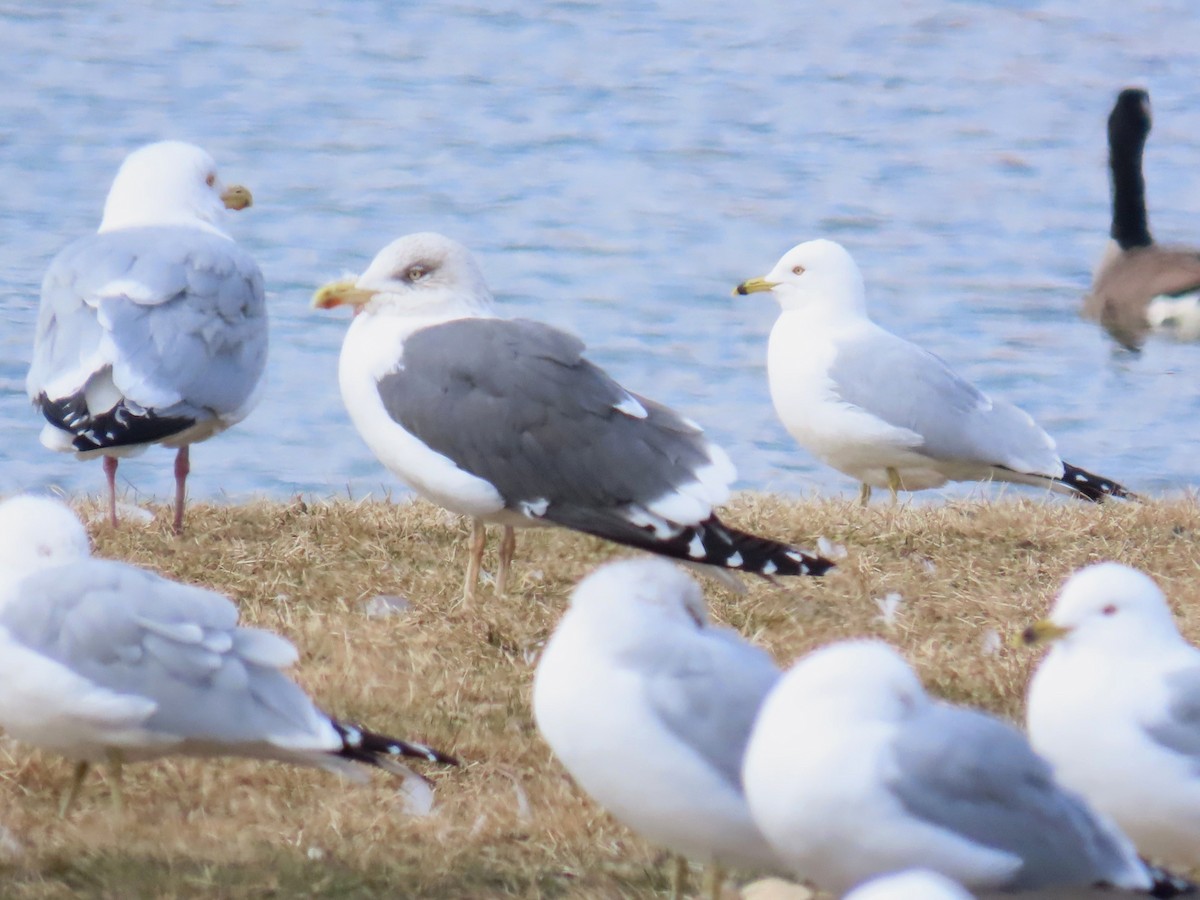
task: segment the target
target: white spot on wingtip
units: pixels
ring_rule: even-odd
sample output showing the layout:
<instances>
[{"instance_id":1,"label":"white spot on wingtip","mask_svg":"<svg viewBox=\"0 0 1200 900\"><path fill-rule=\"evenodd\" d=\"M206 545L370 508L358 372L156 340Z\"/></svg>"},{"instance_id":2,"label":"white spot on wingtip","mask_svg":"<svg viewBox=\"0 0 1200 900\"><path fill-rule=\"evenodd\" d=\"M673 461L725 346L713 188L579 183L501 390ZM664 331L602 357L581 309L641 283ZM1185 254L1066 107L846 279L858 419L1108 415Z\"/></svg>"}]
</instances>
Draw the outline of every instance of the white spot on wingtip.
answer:
<instances>
[{"instance_id":1,"label":"white spot on wingtip","mask_svg":"<svg viewBox=\"0 0 1200 900\"><path fill-rule=\"evenodd\" d=\"M520 501L519 506L522 513L528 517L533 518L542 518L545 514L549 506L549 502L547 498L541 498L531 501Z\"/></svg>"},{"instance_id":2,"label":"white spot on wingtip","mask_svg":"<svg viewBox=\"0 0 1200 900\"><path fill-rule=\"evenodd\" d=\"M638 400L631 395L627 394L619 403L614 404L613 408L617 411L622 413L632 418L641 419L647 418L648 414L646 410Z\"/></svg>"},{"instance_id":3,"label":"white spot on wingtip","mask_svg":"<svg viewBox=\"0 0 1200 900\"><path fill-rule=\"evenodd\" d=\"M742 565L744 561L742 556L739 552L735 552L727 558L726 563L727 565L735 567Z\"/></svg>"},{"instance_id":4,"label":"white spot on wingtip","mask_svg":"<svg viewBox=\"0 0 1200 900\"><path fill-rule=\"evenodd\" d=\"M775 563L771 561L767 561L761 568L761 573L765 575L770 575L776 573L778 569Z\"/></svg>"},{"instance_id":5,"label":"white spot on wingtip","mask_svg":"<svg viewBox=\"0 0 1200 900\"><path fill-rule=\"evenodd\" d=\"M703 559L707 555L700 535L696 533L688 544L688 555L695 559Z\"/></svg>"}]
</instances>

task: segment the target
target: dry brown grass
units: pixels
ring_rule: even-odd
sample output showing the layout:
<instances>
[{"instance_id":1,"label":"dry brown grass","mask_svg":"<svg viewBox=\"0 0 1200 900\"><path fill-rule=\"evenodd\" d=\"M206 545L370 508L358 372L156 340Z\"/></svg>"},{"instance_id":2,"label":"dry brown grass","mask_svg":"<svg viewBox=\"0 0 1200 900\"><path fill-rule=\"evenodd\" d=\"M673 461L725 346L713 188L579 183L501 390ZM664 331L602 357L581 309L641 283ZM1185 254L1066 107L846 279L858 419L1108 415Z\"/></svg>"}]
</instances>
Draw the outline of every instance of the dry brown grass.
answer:
<instances>
[{"instance_id":1,"label":"dry brown grass","mask_svg":"<svg viewBox=\"0 0 1200 900\"><path fill-rule=\"evenodd\" d=\"M476 610L458 604L467 525L427 504L299 502L191 507L186 537L171 538L165 508L148 528L91 526L96 550L235 597L247 622L280 631L302 649L298 677L328 710L453 751L469 764L459 771L435 772L437 807L429 818L404 816L392 777L379 772L362 786L319 771L242 761L162 761L127 768L127 815L117 821L95 776L68 822L54 818L56 798L70 772L67 762L9 743L0 743L0 821L24 847L4 866L4 897L370 897L635 897L666 888L660 853L611 820L575 790L536 733L528 706L534 658L579 578L622 549L555 529L521 534L512 596L497 602L486 588ZM913 507L741 497L724 517L733 524L810 546L822 535L850 550L838 571L823 579L792 579L778 587L756 580L740 598L707 583L713 616L767 646L782 662L830 640L859 635L879 635L900 646L936 693L1018 717L1032 655L1005 645L990 655L982 651L990 628L1006 639L1042 612L1066 573L1087 562L1116 558L1158 576L1192 637L1200 636L1200 510L1192 500L1102 506L1029 500ZM362 604L377 594L399 594L412 601L408 612L383 619L367 618ZM881 623L876 600L893 591L905 599L893 628Z\"/></svg>"}]
</instances>

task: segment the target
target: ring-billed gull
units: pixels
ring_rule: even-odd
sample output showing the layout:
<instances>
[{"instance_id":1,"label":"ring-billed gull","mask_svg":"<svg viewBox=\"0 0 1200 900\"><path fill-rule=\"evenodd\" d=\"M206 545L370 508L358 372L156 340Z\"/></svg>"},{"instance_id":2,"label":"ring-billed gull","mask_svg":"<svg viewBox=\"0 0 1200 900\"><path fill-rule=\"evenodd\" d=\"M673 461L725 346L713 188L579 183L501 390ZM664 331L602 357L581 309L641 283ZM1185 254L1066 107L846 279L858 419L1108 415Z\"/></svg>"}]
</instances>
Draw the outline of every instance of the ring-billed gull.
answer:
<instances>
[{"instance_id":1,"label":"ring-billed gull","mask_svg":"<svg viewBox=\"0 0 1200 900\"><path fill-rule=\"evenodd\" d=\"M992 716L930 699L910 666L889 646L872 640L834 644L799 660L781 679L763 704L744 757L743 784L755 821L793 872L827 890L842 892L879 875L911 868L930 868L970 888L1020 890L1106 883L1122 888L1150 889L1153 879L1128 839L1055 781L1049 765L1035 754L1020 731Z\"/></svg>"},{"instance_id":2,"label":"ring-billed gull","mask_svg":"<svg viewBox=\"0 0 1200 900\"><path fill-rule=\"evenodd\" d=\"M117 523L115 479L119 457L140 453L156 442L176 449L175 532L182 530L190 447L244 419L256 402L267 353L267 324L262 275L254 260L222 230L226 208L239 210L251 205L250 191L239 185L223 186L211 156L200 148L173 140L140 147L126 158L110 188L98 232L72 243L55 257L45 275L27 391L47 421L40 438L45 446L86 460L101 455L108 485L110 521Z\"/></svg>"},{"instance_id":3,"label":"ring-billed gull","mask_svg":"<svg viewBox=\"0 0 1200 900\"><path fill-rule=\"evenodd\" d=\"M65 531L61 524L72 513L66 508L15 524L3 509L14 500L0 506L0 544L6 557L38 558L44 566L0 588L6 599L0 610L0 726L12 737L77 761L74 776L59 811L67 813L91 764L107 761L113 769L113 802L120 809L120 771L122 763L173 754L204 756L229 755L269 759L319 767L353 776L359 762L407 775L399 756L453 764L453 758L421 744L389 737L326 715L282 672L297 661L294 645L270 631L239 626L237 606L221 594L168 580L124 563L90 558L63 559L70 551L42 555L39 549Z\"/></svg>"},{"instance_id":4,"label":"ring-billed gull","mask_svg":"<svg viewBox=\"0 0 1200 900\"><path fill-rule=\"evenodd\" d=\"M20 579L33 572L90 556L90 542L85 527L72 510L59 500L43 495L20 494L0 502L0 535L19 536L15 539L0 542L0 608L5 603L10 592Z\"/></svg>"},{"instance_id":5,"label":"ring-billed gull","mask_svg":"<svg viewBox=\"0 0 1200 900\"><path fill-rule=\"evenodd\" d=\"M867 882L844 896L843 900L972 900L973 895L956 882L936 872L926 869L915 869L893 874L885 875Z\"/></svg>"},{"instance_id":6,"label":"ring-billed gull","mask_svg":"<svg viewBox=\"0 0 1200 900\"><path fill-rule=\"evenodd\" d=\"M1163 593L1149 576L1121 564L1105 563L1081 569L1067 581L1048 618L1026 630L1027 642L1054 640L1052 648L1036 672L1029 687L1027 721L1031 742L1054 766L1059 779L1113 819L1131 836L1143 854L1193 867L1200 864L1200 652L1179 634Z\"/></svg>"},{"instance_id":7,"label":"ring-billed gull","mask_svg":"<svg viewBox=\"0 0 1200 900\"><path fill-rule=\"evenodd\" d=\"M740 782L741 757L759 704L780 675L770 657L729 630L710 626L700 588L686 573L665 560L625 560L602 566L577 585L568 610L545 647L534 679L533 706L538 729L564 766L591 797L648 840L710 864L779 869L779 861L750 818ZM718 897L721 879L716 865L710 868L710 890Z\"/></svg>"},{"instance_id":8,"label":"ring-billed gull","mask_svg":"<svg viewBox=\"0 0 1200 900\"><path fill-rule=\"evenodd\" d=\"M707 439L697 424L656 403L626 390L583 356L584 344L578 338L538 322L497 318L491 294L473 257L464 246L439 234L421 233L400 238L381 250L360 278L326 284L313 296L314 307L354 306L356 313L341 350L339 372L342 396L353 423L377 458L415 491L443 507L473 519L471 550L463 597L472 599L484 546L484 522L504 525L496 594L503 595L515 543L513 528L555 524L678 559L769 575L822 575L833 563L776 541L762 539L725 526L712 510L727 499L736 472L724 451Z\"/></svg>"},{"instance_id":9,"label":"ring-billed gull","mask_svg":"<svg viewBox=\"0 0 1200 900\"><path fill-rule=\"evenodd\" d=\"M1094 275L1091 290L1084 300L1083 315L1100 322L1115 339L1130 349L1138 349L1152 330L1184 340L1200 339L1200 248L1157 245L1148 228L1142 160L1145 143L1151 128L1150 96L1143 89L1129 88L1120 92L1108 121L1109 160L1112 195L1112 221L1109 242Z\"/></svg>"},{"instance_id":10,"label":"ring-billed gull","mask_svg":"<svg viewBox=\"0 0 1200 900\"><path fill-rule=\"evenodd\" d=\"M1026 413L1006 401L990 398L953 372L942 359L876 325L867 315L862 275L848 252L833 240L813 240L790 249L766 276L741 283L736 293L771 292L782 308L770 335L768 353L768 380L777 415L794 438L821 461L861 482L864 504L874 487L911 491L940 487L948 481L997 480L1044 486L1097 501L1110 496L1130 497L1125 487L1064 462L1056 452L1054 441Z\"/></svg>"}]
</instances>

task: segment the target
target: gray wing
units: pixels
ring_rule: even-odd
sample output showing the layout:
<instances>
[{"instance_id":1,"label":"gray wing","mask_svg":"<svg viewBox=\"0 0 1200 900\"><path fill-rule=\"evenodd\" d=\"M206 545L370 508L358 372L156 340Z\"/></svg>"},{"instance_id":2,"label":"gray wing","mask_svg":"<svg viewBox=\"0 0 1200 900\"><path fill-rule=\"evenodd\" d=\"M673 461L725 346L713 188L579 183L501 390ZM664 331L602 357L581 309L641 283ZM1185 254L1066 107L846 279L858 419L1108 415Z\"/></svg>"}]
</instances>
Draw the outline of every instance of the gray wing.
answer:
<instances>
[{"instance_id":1,"label":"gray wing","mask_svg":"<svg viewBox=\"0 0 1200 900\"><path fill-rule=\"evenodd\" d=\"M90 236L70 245L55 258L44 277L32 364L27 379L27 391L51 424L73 434L75 450L85 450L155 441L212 417L237 419L247 413L266 362L267 324L262 275L253 259L228 238L193 228L176 226L135 228Z\"/></svg>"},{"instance_id":2,"label":"gray wing","mask_svg":"<svg viewBox=\"0 0 1200 900\"><path fill-rule=\"evenodd\" d=\"M740 793L742 760L754 721L765 697L781 675L768 654L727 629L707 627L697 631L696 639L665 646L657 641L654 660L641 660L639 667L651 667L646 683L646 696L657 716L676 737L700 756Z\"/></svg>"},{"instance_id":3,"label":"gray wing","mask_svg":"<svg viewBox=\"0 0 1200 900\"><path fill-rule=\"evenodd\" d=\"M904 724L895 743L896 772L888 787L912 815L985 846L1015 854L1024 863L1007 889L1032 889L1103 882L1126 884L1141 868L1131 844L1091 812L1084 802L1055 783L1049 765L1034 753L1018 730L986 714L935 703L932 708Z\"/></svg>"},{"instance_id":4,"label":"gray wing","mask_svg":"<svg viewBox=\"0 0 1200 900\"><path fill-rule=\"evenodd\" d=\"M1200 775L1200 665L1172 672L1165 677L1167 688L1167 711L1164 717L1144 726L1146 732L1150 738L1170 750L1191 758L1193 766Z\"/></svg>"},{"instance_id":5,"label":"gray wing","mask_svg":"<svg viewBox=\"0 0 1200 900\"><path fill-rule=\"evenodd\" d=\"M462 319L419 330L405 341L403 367L379 380L380 396L389 415L411 433L463 469L493 484L511 509L546 506L546 519L590 531L612 510L653 502L697 481L696 472L713 464L716 450L697 427L663 406L628 392L582 355L584 346L577 338L540 323L522 320ZM640 530L625 522L632 535Z\"/></svg>"},{"instance_id":6,"label":"gray wing","mask_svg":"<svg viewBox=\"0 0 1200 900\"><path fill-rule=\"evenodd\" d=\"M293 742L310 747L328 730L328 722L304 693L279 670L295 661L293 645L270 632L237 627L237 608L220 594L173 582L131 566L106 560L87 560L30 575L17 586L14 599L0 611L0 624L19 642L108 690L151 699L158 707L145 724L150 730L209 745L267 742L286 746Z\"/></svg>"},{"instance_id":7,"label":"gray wing","mask_svg":"<svg viewBox=\"0 0 1200 900\"><path fill-rule=\"evenodd\" d=\"M829 373L836 392L845 401L891 424L914 432L922 438L916 449L934 459L1007 468L1017 472L1059 477L1063 470L1052 439L1022 410L1005 401L991 399L955 373L941 358L880 328L867 337L840 344Z\"/></svg>"}]
</instances>

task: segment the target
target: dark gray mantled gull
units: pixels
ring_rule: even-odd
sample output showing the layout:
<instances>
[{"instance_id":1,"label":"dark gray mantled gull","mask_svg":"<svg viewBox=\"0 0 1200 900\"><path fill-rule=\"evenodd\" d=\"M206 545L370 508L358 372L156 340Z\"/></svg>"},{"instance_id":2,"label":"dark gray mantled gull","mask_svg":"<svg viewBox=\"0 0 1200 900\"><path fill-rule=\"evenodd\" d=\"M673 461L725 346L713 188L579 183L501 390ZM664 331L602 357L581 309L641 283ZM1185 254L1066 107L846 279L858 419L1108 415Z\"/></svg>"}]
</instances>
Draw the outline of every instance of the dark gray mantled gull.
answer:
<instances>
[{"instance_id":1,"label":"dark gray mantled gull","mask_svg":"<svg viewBox=\"0 0 1200 900\"><path fill-rule=\"evenodd\" d=\"M176 449L175 531L182 530L190 445L209 438L244 418L256 403L267 352L267 322L262 275L254 260L221 229L227 209L239 210L251 205L251 193L240 185L223 186L212 157L200 148L173 140L140 147L126 158L110 188L98 233L70 244L55 257L45 275L27 392L46 420L41 437L44 446L88 459L101 455L108 484L110 520L116 525L115 477L119 457L139 453L155 442Z\"/></svg>"},{"instance_id":2,"label":"dark gray mantled gull","mask_svg":"<svg viewBox=\"0 0 1200 900\"><path fill-rule=\"evenodd\" d=\"M1148 335L1154 332L1190 342L1200 338L1200 247L1156 244L1148 226L1142 163L1145 143L1151 129L1150 98L1146 91L1136 88L1121 90L1108 120L1109 161L1112 196L1111 238L1093 276L1093 283L1083 305L1083 315L1100 323L1124 347L1135 350L1141 347Z\"/></svg>"},{"instance_id":3,"label":"dark gray mantled gull","mask_svg":"<svg viewBox=\"0 0 1200 900\"><path fill-rule=\"evenodd\" d=\"M782 309L769 338L767 366L771 395L779 418L798 443L828 465L859 480L863 504L869 500L872 487L888 487L894 502L898 490L914 491L939 487L949 481L1001 481L1040 486L1098 502L1110 497L1134 497L1124 486L1062 461L1050 436L1026 413L1008 402L991 398L957 375L942 359L876 325L867 315L863 277L851 256L841 245L829 240L814 240L792 247L766 276L741 283L735 293L770 292Z\"/></svg>"},{"instance_id":4,"label":"dark gray mantled gull","mask_svg":"<svg viewBox=\"0 0 1200 900\"><path fill-rule=\"evenodd\" d=\"M1020 731L993 716L930 699L910 666L893 649L878 641L851 641L827 647L799 660L779 681L762 706L744 758L743 781L751 812L760 829L795 874L838 894L879 875L916 867L932 869L972 889L1014 891L1085 887L1099 884L1171 897L1195 887L1144 865L1128 837L1057 783L1048 763L1035 754Z\"/></svg>"},{"instance_id":5,"label":"dark gray mantled gull","mask_svg":"<svg viewBox=\"0 0 1200 900\"><path fill-rule=\"evenodd\" d=\"M769 654L742 639L736 632L710 625L700 587L685 572L663 559L622 560L599 567L574 589L570 606L543 650L534 681L533 710L540 733L580 787L615 816L646 839L709 865L709 896L721 897L720 864L782 872L783 866L751 818L741 784L741 762L758 709L780 674ZM676 895L683 893L677 868Z\"/></svg>"},{"instance_id":6,"label":"dark gray mantled gull","mask_svg":"<svg viewBox=\"0 0 1200 900\"><path fill-rule=\"evenodd\" d=\"M81 527L71 510L47 498L18 498L0 505L0 570L9 581L0 587L0 725L11 737L76 760L74 777L59 810L67 813L91 763L108 762L114 770L113 803L119 807L121 763L174 754L201 756L232 755L314 766L356 777L358 763L409 775L401 756L452 764L453 758L421 744L390 737L326 715L283 671L298 660L294 645L270 631L239 626L237 606L221 594L171 581L130 565L82 556L65 561L74 543L43 554L40 550ZM45 566L22 576L10 563L40 558ZM4 508L19 501L30 516L18 522Z\"/></svg>"},{"instance_id":7,"label":"dark gray mantled gull","mask_svg":"<svg viewBox=\"0 0 1200 900\"><path fill-rule=\"evenodd\" d=\"M538 322L496 318L491 294L472 255L461 244L435 233L404 236L381 250L360 278L327 284L316 292L312 305L324 309L350 304L357 312L342 346L339 368L340 390L353 423L379 460L417 492L449 510L474 518L464 598L473 598L483 550L485 521L504 525L496 592L503 595L515 545L514 526L559 525L682 560L767 575L822 575L833 563L784 544L725 527L712 510L726 499L736 471L724 452L705 437L699 426L662 405L628 391L584 357L584 345L578 338Z\"/></svg>"}]
</instances>

